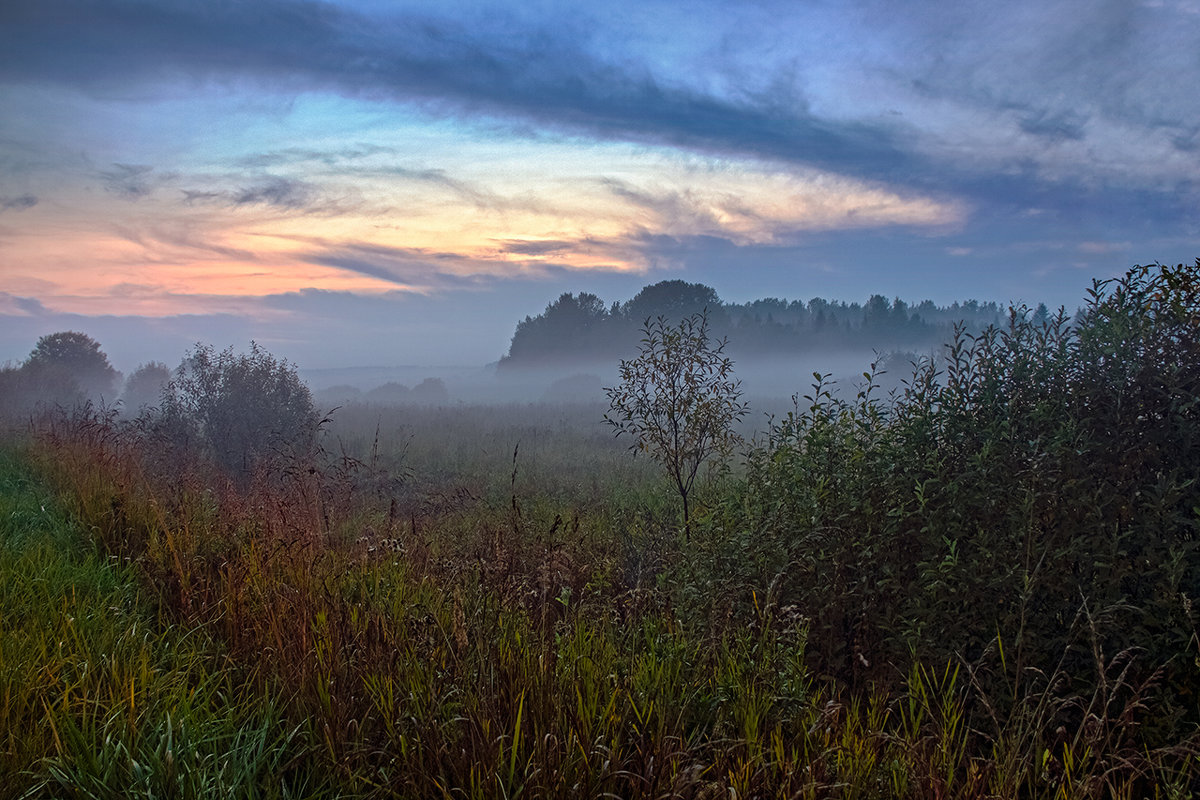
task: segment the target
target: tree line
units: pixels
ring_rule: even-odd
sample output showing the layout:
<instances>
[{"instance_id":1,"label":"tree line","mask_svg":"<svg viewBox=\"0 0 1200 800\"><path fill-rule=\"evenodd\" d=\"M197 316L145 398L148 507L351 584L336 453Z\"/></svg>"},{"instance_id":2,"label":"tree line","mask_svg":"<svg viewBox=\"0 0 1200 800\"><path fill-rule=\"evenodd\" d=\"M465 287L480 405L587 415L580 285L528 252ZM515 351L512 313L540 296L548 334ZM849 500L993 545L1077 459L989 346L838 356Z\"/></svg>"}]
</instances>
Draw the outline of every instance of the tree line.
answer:
<instances>
[{"instance_id":1,"label":"tree line","mask_svg":"<svg viewBox=\"0 0 1200 800\"><path fill-rule=\"evenodd\" d=\"M499 361L502 368L541 366L583 361L615 361L635 348L647 319L678 321L704 311L714 337L730 339L729 352L739 358L793 354L830 349L921 349L935 347L953 336L955 323L963 323L967 330L980 330L1003 321L1006 313L997 303L972 300L940 306L928 300L915 304L874 294L864 304L833 301L815 297L807 301L766 298L739 304L723 302L711 286L679 280L666 280L645 287L629 301L607 304L598 296L589 292L564 293L537 316L528 316L517 324L508 353ZM1046 321L1051 314L1043 303L1032 312L1034 322Z\"/></svg>"}]
</instances>

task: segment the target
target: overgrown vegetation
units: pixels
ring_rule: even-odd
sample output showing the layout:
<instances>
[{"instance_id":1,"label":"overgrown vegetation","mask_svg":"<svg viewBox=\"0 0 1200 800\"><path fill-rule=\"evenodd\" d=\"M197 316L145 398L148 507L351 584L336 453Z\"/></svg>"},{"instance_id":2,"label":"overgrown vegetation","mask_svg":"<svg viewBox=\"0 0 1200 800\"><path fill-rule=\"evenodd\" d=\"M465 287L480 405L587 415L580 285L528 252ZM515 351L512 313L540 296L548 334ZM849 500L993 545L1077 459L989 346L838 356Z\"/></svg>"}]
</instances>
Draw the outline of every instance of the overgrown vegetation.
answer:
<instances>
[{"instance_id":1,"label":"overgrown vegetation","mask_svg":"<svg viewBox=\"0 0 1200 800\"><path fill-rule=\"evenodd\" d=\"M1200 265L1142 268L1098 287L1078 318L1013 312L1006 326L955 338L941 358L922 361L894 397L878 397L869 371L857 396L834 392L823 379L762 437L727 481L697 484L689 542L681 533L668 482L628 484L619 445L602 433L548 436L546 408L531 409L537 425L445 410L392 411L431 422L409 432L377 415L334 420L304 446L260 448L273 457L229 459L203 438L165 436L156 415L125 423L108 413L51 414L37 420L26 462L60 491L64 510L50 527L72 543L35 548L45 496L8 461L3 539L2 721L4 785L45 795L207 794L374 797L1188 797L1200 790L1200 641L1193 603L1200 590L1200 441ZM89 650L63 650L82 620L105 632ZM28 580L65 558L90 566L66 579ZM290 367L258 353L275 373L288 386Z\"/></svg>"},{"instance_id":2,"label":"overgrown vegetation","mask_svg":"<svg viewBox=\"0 0 1200 800\"><path fill-rule=\"evenodd\" d=\"M75 526L48 488L31 478L11 450L0 451L0 796L32 798L112 798L136 796L194 798L321 796L323 779L303 759L307 750L298 730L282 721L275 693L248 691L243 684L247 666L233 663L206 629L183 627L161 617L139 583L147 577L122 558L104 556Z\"/></svg>"}]
</instances>

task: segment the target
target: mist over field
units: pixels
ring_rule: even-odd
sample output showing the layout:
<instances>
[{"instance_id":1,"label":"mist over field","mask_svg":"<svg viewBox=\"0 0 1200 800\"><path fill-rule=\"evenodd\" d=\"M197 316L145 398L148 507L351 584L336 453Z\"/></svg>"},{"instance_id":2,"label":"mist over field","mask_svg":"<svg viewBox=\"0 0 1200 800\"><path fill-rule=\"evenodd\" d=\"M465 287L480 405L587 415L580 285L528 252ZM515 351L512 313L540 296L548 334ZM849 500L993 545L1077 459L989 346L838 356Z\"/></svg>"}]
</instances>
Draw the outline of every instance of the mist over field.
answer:
<instances>
[{"instance_id":1,"label":"mist over field","mask_svg":"<svg viewBox=\"0 0 1200 800\"><path fill-rule=\"evenodd\" d=\"M311 370L300 368L300 373L322 405L353 403L402 404L419 400L387 392L387 384L399 384L410 389L433 377L445 383L447 404L571 403L607 406L604 388L616 383L617 362L583 361L576 363L499 372L494 365L473 368L453 367L370 367ZM830 375L845 387L862 382L862 375L878 357L874 351L848 351L843 353L738 361L734 367L747 396L772 406L808 391L815 371ZM912 367L906 353L887 361L888 371L879 382L888 387L911 373Z\"/></svg>"}]
</instances>

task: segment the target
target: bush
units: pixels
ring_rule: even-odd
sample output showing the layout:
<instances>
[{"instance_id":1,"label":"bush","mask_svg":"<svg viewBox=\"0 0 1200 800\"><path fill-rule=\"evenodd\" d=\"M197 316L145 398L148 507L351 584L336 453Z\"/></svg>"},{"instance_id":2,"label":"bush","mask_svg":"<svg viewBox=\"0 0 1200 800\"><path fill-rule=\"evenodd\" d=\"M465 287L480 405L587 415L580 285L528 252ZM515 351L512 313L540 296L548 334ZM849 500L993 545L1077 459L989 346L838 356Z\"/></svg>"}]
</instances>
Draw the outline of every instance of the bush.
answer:
<instances>
[{"instance_id":1,"label":"bush","mask_svg":"<svg viewBox=\"0 0 1200 800\"><path fill-rule=\"evenodd\" d=\"M135 415L145 408L159 406L162 400L162 393L171 381L171 372L165 363L153 361L141 365L127 378L121 398L124 413Z\"/></svg>"},{"instance_id":2,"label":"bush","mask_svg":"<svg viewBox=\"0 0 1200 800\"><path fill-rule=\"evenodd\" d=\"M253 342L249 354L236 354L231 347L217 354L211 346L197 345L185 357L164 392L160 424L174 442L199 449L232 476L245 480L257 469L278 464L280 459L308 458L313 453L319 421L310 393L289 361L277 359Z\"/></svg>"},{"instance_id":3,"label":"bush","mask_svg":"<svg viewBox=\"0 0 1200 800\"><path fill-rule=\"evenodd\" d=\"M970 337L960 330L941 360L923 359L890 403L874 397L872 373L854 399L838 396L819 375L816 385L749 455L747 482L703 534L685 569L693 573L672 585L694 587L678 607L708 610L711 616L747 613L752 590L810 619L809 654L820 671L852 682L895 679L909 662L978 661L1002 639L1011 658L1051 675L1056 665L1085 682L1099 654L1134 653L1147 670L1160 667L1176 712L1200 689L1194 600L1200 589L1200 319L1197 267L1138 266L1121 279L1097 283L1073 325L1064 313L1037 322L1023 309L1013 309L1008 325Z\"/></svg>"},{"instance_id":4,"label":"bush","mask_svg":"<svg viewBox=\"0 0 1200 800\"><path fill-rule=\"evenodd\" d=\"M430 405L443 405L449 401L449 394L444 382L439 378L430 377L423 380L412 388L409 394L409 402Z\"/></svg>"}]
</instances>

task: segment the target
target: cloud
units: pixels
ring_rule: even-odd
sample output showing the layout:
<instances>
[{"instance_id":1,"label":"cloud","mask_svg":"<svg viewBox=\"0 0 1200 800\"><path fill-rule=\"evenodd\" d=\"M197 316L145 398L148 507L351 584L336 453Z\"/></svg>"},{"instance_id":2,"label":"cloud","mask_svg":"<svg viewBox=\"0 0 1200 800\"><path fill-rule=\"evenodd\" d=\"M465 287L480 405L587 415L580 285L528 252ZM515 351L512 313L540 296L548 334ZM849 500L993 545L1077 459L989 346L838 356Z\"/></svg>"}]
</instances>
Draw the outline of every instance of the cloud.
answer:
<instances>
[{"instance_id":1,"label":"cloud","mask_svg":"<svg viewBox=\"0 0 1200 800\"><path fill-rule=\"evenodd\" d=\"M332 166L358 161L380 155L392 155L396 152L395 148L367 143L359 143L338 148L324 149L301 148L295 147L240 157L234 161L237 167L260 169L272 167L315 163Z\"/></svg>"},{"instance_id":2,"label":"cloud","mask_svg":"<svg viewBox=\"0 0 1200 800\"><path fill-rule=\"evenodd\" d=\"M214 204L231 207L252 206L266 206L288 210L294 210L313 207L316 193L312 184L304 181L279 177L269 177L258 182L235 190L216 191L212 190L183 190L184 202L189 205L202 204Z\"/></svg>"},{"instance_id":3,"label":"cloud","mask_svg":"<svg viewBox=\"0 0 1200 800\"><path fill-rule=\"evenodd\" d=\"M29 194L13 197L0 197L0 211L7 211L12 210L19 211L31 208L36 205L39 201L36 196Z\"/></svg>"},{"instance_id":4,"label":"cloud","mask_svg":"<svg viewBox=\"0 0 1200 800\"><path fill-rule=\"evenodd\" d=\"M495 265L486 265L457 253L433 252L416 248L393 247L363 243L342 245L302 253L298 256L308 262L347 271L392 283L401 289L421 293L441 289L462 288L478 283L478 276L495 270Z\"/></svg>"},{"instance_id":5,"label":"cloud","mask_svg":"<svg viewBox=\"0 0 1200 800\"><path fill-rule=\"evenodd\" d=\"M195 228L185 222L159 222L134 225L118 225L113 228L117 237L142 248L142 258L149 263L183 263L214 260L252 263L258 260L257 254L250 249L231 247L221 243L216 232Z\"/></svg>"},{"instance_id":6,"label":"cloud","mask_svg":"<svg viewBox=\"0 0 1200 800\"><path fill-rule=\"evenodd\" d=\"M586 257L589 270L628 271L631 263L643 262L638 244L631 241L606 242L593 240L543 242L501 241L492 251L473 254L363 243L329 243L312 240L322 246L297 253L296 257L306 262L339 269L389 282L401 290L423 294L494 286L497 282L570 274L579 268L572 262Z\"/></svg>"},{"instance_id":7,"label":"cloud","mask_svg":"<svg viewBox=\"0 0 1200 800\"><path fill-rule=\"evenodd\" d=\"M152 190L149 179L150 174L153 170L152 166L115 163L110 170L100 172L99 176L106 191L130 200L137 200L149 194Z\"/></svg>"},{"instance_id":8,"label":"cloud","mask_svg":"<svg viewBox=\"0 0 1200 800\"><path fill-rule=\"evenodd\" d=\"M498 243L504 252L522 255L541 256L550 254L570 252L578 247L579 242L563 240L509 240Z\"/></svg>"},{"instance_id":9,"label":"cloud","mask_svg":"<svg viewBox=\"0 0 1200 800\"><path fill-rule=\"evenodd\" d=\"M0 316L17 317L35 317L44 315L47 311L41 301L35 298L19 296L5 292L0 292Z\"/></svg>"},{"instance_id":10,"label":"cloud","mask_svg":"<svg viewBox=\"0 0 1200 800\"><path fill-rule=\"evenodd\" d=\"M1190 89L1199 64L1200 19L1186 3L1134 4L1124 0L1068 0L1062 3L919 0L901 16L882 0L860 0L817 11L792 3L738 11L717 4L705 11L750 25L685 58L663 44L658 11L617 4L584 18L541 4L533 12L499 4L479 9L406 6L406 11L365 13L315 0L263 0L253 3L194 3L141 0L10 0L0 11L0 81L53 82L108 96L169 94L179 82L264 87L288 94L323 90L358 99L413 104L429 112L603 139L665 145L711 154L779 160L928 192L950 193L982 204L1030 207L1050 194L1102 214L1111 204L1109 197L1133 188L1163 195L1179 192L1172 176L1200 180L1200 169L1191 158L1200 95ZM329 152L286 149L260 156L260 166L306 159L336 163L370 157L370 146ZM148 188L135 175L115 176L115 190L132 199ZM247 202L300 202L289 195L249 192ZM992 180L1023 161L1029 165L1018 181ZM664 22L696 32L687 14L677 14ZM842 98L848 88L870 100L869 109Z\"/></svg>"},{"instance_id":11,"label":"cloud","mask_svg":"<svg viewBox=\"0 0 1200 800\"><path fill-rule=\"evenodd\" d=\"M285 178L272 178L262 183L244 189L233 197L233 204L238 205L265 205L288 209L296 209L310 205L312 194L311 187L304 182Z\"/></svg>"},{"instance_id":12,"label":"cloud","mask_svg":"<svg viewBox=\"0 0 1200 800\"><path fill-rule=\"evenodd\" d=\"M278 176L263 176L237 188L227 189L182 189L183 203L189 206L205 205L233 209L263 208L286 212L302 212L306 214L336 215L365 211L361 198L355 197L353 189L347 189L336 195L314 182ZM230 180L222 177L221 181Z\"/></svg>"},{"instance_id":13,"label":"cloud","mask_svg":"<svg viewBox=\"0 0 1200 800\"><path fill-rule=\"evenodd\" d=\"M960 204L923 197L910 197L863 183L794 171L771 170L759 165L758 169L720 170L689 175L677 186L663 185L662 179L639 184L613 178L601 179L600 184L615 196L646 213L646 228L673 236L712 236L742 243L774 244L793 239L812 231L908 225L937 229L962 223L967 210Z\"/></svg>"},{"instance_id":14,"label":"cloud","mask_svg":"<svg viewBox=\"0 0 1200 800\"><path fill-rule=\"evenodd\" d=\"M1046 110L1042 110L1025 116L1018 122L1021 130L1032 135L1056 141L1068 140L1079 141L1084 138L1084 127L1087 121L1082 115L1067 112L1053 113Z\"/></svg>"},{"instance_id":15,"label":"cloud","mask_svg":"<svg viewBox=\"0 0 1200 800\"><path fill-rule=\"evenodd\" d=\"M248 76L286 90L327 89L355 96L415 101L444 112L516 116L554 127L613 138L662 142L706 149L785 157L837 168L879 171L906 160L891 126L817 119L795 104L756 105L752 98L725 99L656 78L646 68L607 63L549 22L530 27L502 23L473 29L424 15L369 19L329 3L270 0L248 4L153 3L131 0L97 4L76 0L16 0L0 13L0 79L59 82L101 93L128 93L131 82L149 87L167 76L221 80Z\"/></svg>"},{"instance_id":16,"label":"cloud","mask_svg":"<svg viewBox=\"0 0 1200 800\"><path fill-rule=\"evenodd\" d=\"M1085 241L1076 245L1076 249L1080 252L1093 255L1103 255L1126 252L1132 249L1132 244L1129 242L1117 242Z\"/></svg>"}]
</instances>

